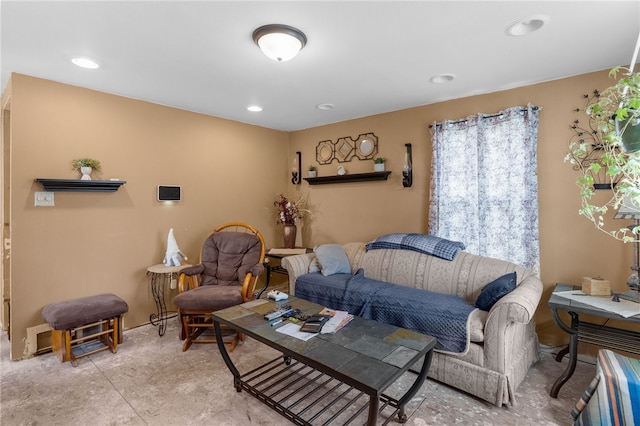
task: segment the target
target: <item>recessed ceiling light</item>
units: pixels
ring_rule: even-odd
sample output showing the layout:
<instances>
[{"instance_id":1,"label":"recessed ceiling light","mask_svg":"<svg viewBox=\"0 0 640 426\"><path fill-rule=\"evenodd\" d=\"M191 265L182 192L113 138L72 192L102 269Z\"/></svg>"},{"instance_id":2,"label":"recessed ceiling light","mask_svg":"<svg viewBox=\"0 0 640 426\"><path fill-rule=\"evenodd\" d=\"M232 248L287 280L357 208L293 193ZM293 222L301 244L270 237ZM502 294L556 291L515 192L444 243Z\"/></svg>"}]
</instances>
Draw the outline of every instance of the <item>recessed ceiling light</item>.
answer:
<instances>
[{"instance_id":1,"label":"recessed ceiling light","mask_svg":"<svg viewBox=\"0 0 640 426\"><path fill-rule=\"evenodd\" d=\"M253 112L260 112L264 109L261 106L257 105L251 105L247 107L247 110Z\"/></svg>"},{"instance_id":2,"label":"recessed ceiling light","mask_svg":"<svg viewBox=\"0 0 640 426\"><path fill-rule=\"evenodd\" d=\"M88 58L84 57L77 57L71 59L72 63L76 65L77 66L88 69L95 69L99 68L99 64L92 60Z\"/></svg>"},{"instance_id":3,"label":"recessed ceiling light","mask_svg":"<svg viewBox=\"0 0 640 426\"><path fill-rule=\"evenodd\" d=\"M328 103L323 103L315 105L317 106L315 107L320 110L330 110L334 108L335 106L334 104Z\"/></svg>"},{"instance_id":4,"label":"recessed ceiling light","mask_svg":"<svg viewBox=\"0 0 640 426\"><path fill-rule=\"evenodd\" d=\"M543 15L536 15L521 19L509 25L505 31L507 35L513 36L517 36L526 35L534 32L542 28L545 24L549 22L550 17Z\"/></svg>"},{"instance_id":5,"label":"recessed ceiling light","mask_svg":"<svg viewBox=\"0 0 640 426\"><path fill-rule=\"evenodd\" d=\"M435 84L444 84L449 82L455 79L455 75L453 74L439 74L441 75L437 75L430 78L430 81Z\"/></svg>"}]
</instances>

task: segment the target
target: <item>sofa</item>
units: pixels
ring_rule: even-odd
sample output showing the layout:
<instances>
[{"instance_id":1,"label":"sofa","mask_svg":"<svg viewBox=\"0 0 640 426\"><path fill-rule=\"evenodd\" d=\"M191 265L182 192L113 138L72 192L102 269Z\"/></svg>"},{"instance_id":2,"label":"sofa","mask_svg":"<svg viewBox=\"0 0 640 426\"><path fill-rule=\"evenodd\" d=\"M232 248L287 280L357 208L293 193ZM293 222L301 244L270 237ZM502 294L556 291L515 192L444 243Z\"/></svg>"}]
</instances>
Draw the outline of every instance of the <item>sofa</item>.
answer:
<instances>
[{"instance_id":1,"label":"sofa","mask_svg":"<svg viewBox=\"0 0 640 426\"><path fill-rule=\"evenodd\" d=\"M456 296L469 305L471 313L468 319L468 345L462 353L454 353L448 350L436 349L429 372L429 377L478 397L498 406L515 404L515 391L524 378L530 366L539 360L539 345L533 318L541 297L543 286L539 278L534 272L507 261L476 255L463 251L456 251L450 260L413 250L390 248L367 249L367 244L360 241L341 245L343 251L346 256L350 270L338 272L344 274L345 284L354 276L361 276L380 286L384 283L392 283L391 291L406 288L425 296L414 299L427 299L433 294ZM339 293L330 287L336 278L330 274L324 275L315 252L285 257L281 262L288 274L290 295L296 295L296 282L306 282L319 287L320 301L330 308L342 310ZM476 301L488 284L515 272L514 289L499 299L488 311L475 308ZM394 298L386 287L387 295L384 299L374 301L379 306Z\"/></svg>"}]
</instances>

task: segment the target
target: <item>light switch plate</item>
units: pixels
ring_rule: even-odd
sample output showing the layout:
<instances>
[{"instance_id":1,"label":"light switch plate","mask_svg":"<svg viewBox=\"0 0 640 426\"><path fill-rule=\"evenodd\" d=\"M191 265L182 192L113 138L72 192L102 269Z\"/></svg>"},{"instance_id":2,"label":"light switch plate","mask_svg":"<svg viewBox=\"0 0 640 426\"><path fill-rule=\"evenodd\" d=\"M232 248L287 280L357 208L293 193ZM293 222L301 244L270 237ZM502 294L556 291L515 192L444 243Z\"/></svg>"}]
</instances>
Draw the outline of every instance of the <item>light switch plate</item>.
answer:
<instances>
[{"instance_id":1,"label":"light switch plate","mask_svg":"<svg viewBox=\"0 0 640 426\"><path fill-rule=\"evenodd\" d=\"M55 205L54 200L54 193L49 191L45 191L47 192L35 192L34 197L34 205L37 206L53 206Z\"/></svg>"}]
</instances>

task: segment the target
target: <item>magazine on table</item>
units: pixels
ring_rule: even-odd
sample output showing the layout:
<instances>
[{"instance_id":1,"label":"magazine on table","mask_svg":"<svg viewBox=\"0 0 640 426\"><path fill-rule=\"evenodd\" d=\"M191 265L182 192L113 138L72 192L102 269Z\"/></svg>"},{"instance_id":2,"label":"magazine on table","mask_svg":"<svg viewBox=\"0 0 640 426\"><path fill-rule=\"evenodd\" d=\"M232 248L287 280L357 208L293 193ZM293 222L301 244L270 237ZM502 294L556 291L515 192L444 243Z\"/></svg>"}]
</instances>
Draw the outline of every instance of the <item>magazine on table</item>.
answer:
<instances>
[{"instance_id":1,"label":"magazine on table","mask_svg":"<svg viewBox=\"0 0 640 426\"><path fill-rule=\"evenodd\" d=\"M319 314L320 315L328 316L329 318L323 326L320 332L321 334L334 333L338 331L348 324L354 317L354 315L350 314L346 311L342 311L329 309L325 307Z\"/></svg>"}]
</instances>

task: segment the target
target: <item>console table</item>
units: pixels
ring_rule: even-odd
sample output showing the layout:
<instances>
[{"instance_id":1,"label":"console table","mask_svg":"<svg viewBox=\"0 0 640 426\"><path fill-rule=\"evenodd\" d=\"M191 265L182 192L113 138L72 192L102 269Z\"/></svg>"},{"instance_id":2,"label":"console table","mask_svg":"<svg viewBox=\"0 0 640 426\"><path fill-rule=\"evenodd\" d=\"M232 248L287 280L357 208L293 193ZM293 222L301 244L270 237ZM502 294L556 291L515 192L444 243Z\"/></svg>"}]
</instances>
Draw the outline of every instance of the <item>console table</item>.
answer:
<instances>
[{"instance_id":1,"label":"console table","mask_svg":"<svg viewBox=\"0 0 640 426\"><path fill-rule=\"evenodd\" d=\"M555 358L557 362L561 362L564 356L569 352L569 362L564 372L555 382L550 392L551 397L556 398L560 389L574 373L576 367L579 341L601 347L625 352L640 355L640 332L630 331L609 326L591 323L580 319L580 315L587 315L599 317L605 319L613 319L633 323L640 324L640 314L626 318L618 314L557 295L556 292L577 290L581 287L564 284L557 284L549 300L548 304L551 309L554 320L558 327L570 335L570 341L567 347L560 351ZM559 310L568 313L571 318L570 325L565 324L559 316ZM592 297L585 294L585 298Z\"/></svg>"},{"instance_id":2,"label":"console table","mask_svg":"<svg viewBox=\"0 0 640 426\"><path fill-rule=\"evenodd\" d=\"M302 299L291 297L283 302L256 300L212 313L218 346L225 363L233 375L233 383L237 392L244 390L295 424L301 425L322 424L361 424L376 425L380 412L387 417L387 422L397 414L400 422L406 422L405 405L417 392L426 378L437 339L433 337L379 322L356 317L345 327L334 334L319 334L306 341L278 332L278 328L288 325L288 320L275 327L263 318L264 314L282 304L287 304L307 315L318 313L324 307ZM222 338L220 323L226 325L282 353L282 355L243 374L239 372L228 354ZM422 362L420 373L412 377L414 381L403 395L397 396L384 392L417 362Z\"/></svg>"},{"instance_id":3,"label":"console table","mask_svg":"<svg viewBox=\"0 0 640 426\"><path fill-rule=\"evenodd\" d=\"M165 289L169 283L170 288L172 280L181 269L191 266L190 264L184 264L180 266L166 266L162 263L147 267L147 274L150 278L151 291L156 305L157 312L150 314L150 320L151 324L158 327L159 337L165 334L168 315L165 300Z\"/></svg>"}]
</instances>

